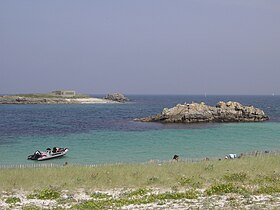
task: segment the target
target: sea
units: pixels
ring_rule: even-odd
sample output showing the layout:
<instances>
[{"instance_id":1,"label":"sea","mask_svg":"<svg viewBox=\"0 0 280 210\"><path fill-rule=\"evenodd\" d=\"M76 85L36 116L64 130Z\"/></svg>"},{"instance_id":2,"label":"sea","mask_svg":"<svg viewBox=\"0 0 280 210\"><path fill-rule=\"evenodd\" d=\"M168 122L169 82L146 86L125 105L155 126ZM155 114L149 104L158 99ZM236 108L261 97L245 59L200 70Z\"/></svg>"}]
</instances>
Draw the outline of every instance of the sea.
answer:
<instances>
[{"instance_id":1,"label":"sea","mask_svg":"<svg viewBox=\"0 0 280 210\"><path fill-rule=\"evenodd\" d=\"M144 163L152 161L169 161L176 154L183 160L196 160L222 158L227 154L233 153L235 154L248 153L256 151L280 151L280 96L220 96L172 95L127 95L131 102L119 104L56 104L14 105L0 105L0 166L43 163L38 161L27 160L27 156L38 150L44 151L48 148L59 147L66 147L70 150L64 157L45 161L43 162L58 164L68 163L85 165L125 163ZM203 102L209 105L215 105L220 101L236 101L246 105L252 105L264 110L270 118L268 122L248 123L211 123L189 124L170 124L137 122L132 119L153 115L161 112L165 107L170 108L180 103Z\"/></svg>"}]
</instances>

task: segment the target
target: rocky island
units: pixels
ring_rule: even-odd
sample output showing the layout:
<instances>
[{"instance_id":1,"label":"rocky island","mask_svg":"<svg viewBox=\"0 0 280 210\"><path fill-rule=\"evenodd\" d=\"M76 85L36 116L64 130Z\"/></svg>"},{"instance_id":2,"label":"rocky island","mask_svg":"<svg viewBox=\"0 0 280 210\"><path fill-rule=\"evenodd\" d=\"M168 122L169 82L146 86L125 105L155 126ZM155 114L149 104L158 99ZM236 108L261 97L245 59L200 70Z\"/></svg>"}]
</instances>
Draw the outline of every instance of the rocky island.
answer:
<instances>
[{"instance_id":1,"label":"rocky island","mask_svg":"<svg viewBox=\"0 0 280 210\"><path fill-rule=\"evenodd\" d=\"M135 121L148 122L176 123L191 123L214 122L259 122L268 120L269 118L261 109L250 106L245 106L237 102L231 102L233 101L225 102L220 101L216 106L209 106L202 102L202 103L179 104L172 108L164 108L162 112L156 115L142 118L135 119Z\"/></svg>"},{"instance_id":2,"label":"rocky island","mask_svg":"<svg viewBox=\"0 0 280 210\"><path fill-rule=\"evenodd\" d=\"M121 103L129 101L129 99L122 94L120 93L111 93L113 94L109 94L105 97L103 98L105 99L114 101L121 102Z\"/></svg>"},{"instance_id":3,"label":"rocky island","mask_svg":"<svg viewBox=\"0 0 280 210\"><path fill-rule=\"evenodd\" d=\"M121 101L117 100L114 100L114 98L97 98L86 95L80 94L76 94L76 92L74 91L64 91L58 90L60 91L54 91L50 93L31 94L27 94L9 95L0 96L0 104L97 104L114 103L118 103ZM127 98L122 95L123 94L118 94L118 96L123 96L123 100L120 102L125 102Z\"/></svg>"}]
</instances>

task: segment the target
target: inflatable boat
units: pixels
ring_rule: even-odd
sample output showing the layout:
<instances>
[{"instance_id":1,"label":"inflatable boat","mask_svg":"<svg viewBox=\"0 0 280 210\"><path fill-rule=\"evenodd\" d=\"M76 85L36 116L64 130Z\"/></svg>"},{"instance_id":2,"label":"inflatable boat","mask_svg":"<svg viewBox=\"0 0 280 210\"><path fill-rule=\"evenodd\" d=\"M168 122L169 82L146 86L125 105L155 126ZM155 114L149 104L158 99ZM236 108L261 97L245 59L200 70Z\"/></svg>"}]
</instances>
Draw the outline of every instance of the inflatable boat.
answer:
<instances>
[{"instance_id":1,"label":"inflatable boat","mask_svg":"<svg viewBox=\"0 0 280 210\"><path fill-rule=\"evenodd\" d=\"M56 158L64 156L70 150L67 148L60 148L54 147L52 151L50 148L47 148L46 152L42 152L38 150L33 154L28 156L27 160L36 160L40 161L45 160Z\"/></svg>"}]
</instances>

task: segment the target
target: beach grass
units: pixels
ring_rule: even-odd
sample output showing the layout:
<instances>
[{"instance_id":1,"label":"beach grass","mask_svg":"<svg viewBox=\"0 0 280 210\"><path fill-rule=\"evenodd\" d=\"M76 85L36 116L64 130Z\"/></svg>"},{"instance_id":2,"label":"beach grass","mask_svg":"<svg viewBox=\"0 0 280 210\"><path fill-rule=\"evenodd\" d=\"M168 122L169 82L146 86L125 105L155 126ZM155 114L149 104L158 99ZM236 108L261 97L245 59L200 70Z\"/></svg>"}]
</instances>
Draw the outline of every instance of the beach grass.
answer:
<instances>
[{"instance_id":1,"label":"beach grass","mask_svg":"<svg viewBox=\"0 0 280 210\"><path fill-rule=\"evenodd\" d=\"M1 169L0 184L0 188L4 190L20 189L29 190L33 190L52 186L58 189L66 189L73 190L77 188L92 189L101 189L103 190L115 188L147 188L154 187L158 188L171 189L191 188L195 189L202 188L206 189L210 186L221 183L233 183L253 187L258 186L271 185L280 187L280 154L274 155L249 156L231 160L214 160L191 162L185 161L158 163L132 164L114 164L91 166L73 165L61 166L46 168L11 168Z\"/></svg>"},{"instance_id":2,"label":"beach grass","mask_svg":"<svg viewBox=\"0 0 280 210\"><path fill-rule=\"evenodd\" d=\"M69 164L44 168L0 168L0 187L0 204L2 199L10 209L19 204L24 209L39 209L43 207L38 200L44 200L55 201L53 209L64 209L69 206L73 209L119 209L124 206L133 206L136 210L140 205L162 206L166 209L176 209L178 204L188 208L191 204L195 208L211 208L218 205L223 198L227 208L260 208L269 206L273 208L279 204L280 186L280 154L267 154L256 156L247 156L234 159L220 160L182 161L158 162L138 164L114 164L86 166ZM74 196L83 189L89 199L81 199ZM29 192L23 196L16 193L18 191ZM21 200L29 201L29 204L20 204ZM257 199L261 195L261 202ZM111 193L117 191L117 195Z\"/></svg>"}]
</instances>

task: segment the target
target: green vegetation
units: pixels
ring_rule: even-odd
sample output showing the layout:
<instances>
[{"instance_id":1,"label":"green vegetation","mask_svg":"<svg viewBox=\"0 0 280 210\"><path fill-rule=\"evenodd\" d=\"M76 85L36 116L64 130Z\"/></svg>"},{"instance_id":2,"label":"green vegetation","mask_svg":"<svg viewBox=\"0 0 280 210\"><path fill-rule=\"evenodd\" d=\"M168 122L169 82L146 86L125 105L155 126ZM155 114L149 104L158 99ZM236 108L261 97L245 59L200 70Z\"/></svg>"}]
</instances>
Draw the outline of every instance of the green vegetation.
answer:
<instances>
[{"instance_id":1,"label":"green vegetation","mask_svg":"<svg viewBox=\"0 0 280 210\"><path fill-rule=\"evenodd\" d=\"M125 194L115 199L96 200L96 199L88 201L86 201L80 204L73 206L74 209L108 209L113 207L113 209L116 208L129 205L136 205L147 204L156 202L159 203L163 201L171 200L188 199L195 199L199 196L198 195L195 191L177 192L176 193L172 192L168 192L157 194L147 194L152 191L148 189L139 189L127 194Z\"/></svg>"},{"instance_id":2,"label":"green vegetation","mask_svg":"<svg viewBox=\"0 0 280 210\"><path fill-rule=\"evenodd\" d=\"M280 193L280 187L279 185L273 186L275 185L271 185L269 186L264 186L258 187L260 188L256 190L255 193L258 194L267 194L272 195L270 194Z\"/></svg>"},{"instance_id":3,"label":"green vegetation","mask_svg":"<svg viewBox=\"0 0 280 210\"><path fill-rule=\"evenodd\" d=\"M4 201L8 204L14 204L18 202L21 202L20 198L14 197L10 197L8 198Z\"/></svg>"},{"instance_id":4,"label":"green vegetation","mask_svg":"<svg viewBox=\"0 0 280 210\"><path fill-rule=\"evenodd\" d=\"M227 181L243 182L247 179L248 179L248 175L244 172L240 172L238 173L228 174L224 175L224 179Z\"/></svg>"},{"instance_id":5,"label":"green vegetation","mask_svg":"<svg viewBox=\"0 0 280 210\"><path fill-rule=\"evenodd\" d=\"M251 203L250 196L262 194L269 195L279 195L280 191L280 165L279 163L280 155L271 154L256 157L248 156L240 159L215 161L186 162L182 161L176 162L137 164L118 164L94 166L85 166L71 165L48 168L6 168L0 169L0 189L7 192L11 192L17 189L33 192L26 196L26 199L55 200L60 204L71 203L74 209L105 209L109 208L113 209L128 205L136 205L152 203L162 204L169 200L195 199L202 196L207 197L224 195L229 194L234 201L235 197L230 194L242 196L248 200L246 202ZM83 189L88 195L90 199L86 201L76 202L73 197L77 189ZM109 193L104 193L101 191L112 190L118 188L121 194L114 196ZM12 205L20 201L14 196L4 201ZM26 206L22 209L36 209L36 206ZM62 196L66 189L68 193L67 197ZM161 189L164 191L155 193L155 189ZM233 201L231 205L237 205ZM228 201L232 200L228 197Z\"/></svg>"},{"instance_id":6,"label":"green vegetation","mask_svg":"<svg viewBox=\"0 0 280 210\"><path fill-rule=\"evenodd\" d=\"M49 188L48 189L44 189L40 191L37 193L31 194L27 196L28 199L32 199L49 200L54 200L59 198L60 197L60 193L57 191L53 189Z\"/></svg>"},{"instance_id":7,"label":"green vegetation","mask_svg":"<svg viewBox=\"0 0 280 210\"><path fill-rule=\"evenodd\" d=\"M211 187L206 190L206 194L209 195L216 195L228 193L245 193L247 192L246 189L239 186L236 186L231 183L226 183L224 184L216 184L211 186Z\"/></svg>"},{"instance_id":8,"label":"green vegetation","mask_svg":"<svg viewBox=\"0 0 280 210\"><path fill-rule=\"evenodd\" d=\"M151 190L146 188L140 188L138 189L130 192L125 196L129 197L142 196L143 196L150 192L151 192Z\"/></svg>"},{"instance_id":9,"label":"green vegetation","mask_svg":"<svg viewBox=\"0 0 280 210\"><path fill-rule=\"evenodd\" d=\"M96 199L107 199L113 197L110 195L105 193L95 192L91 195L91 198Z\"/></svg>"},{"instance_id":10,"label":"green vegetation","mask_svg":"<svg viewBox=\"0 0 280 210\"><path fill-rule=\"evenodd\" d=\"M141 189L155 187L168 189L173 187L179 189L194 188L200 188L205 189L212 185L219 183L233 183L236 185L241 185L264 186L268 184L280 185L280 165L279 163L280 155L263 155L265 156L252 157L250 156L239 159L232 160L188 162L181 161L174 163L169 162L158 164L117 164L94 166L82 166L69 164L66 166L47 168L4 168L0 169L1 176L0 179L0 189L10 191L13 189L21 189L33 191L37 189L47 189L51 186L58 190L63 189L73 190L77 188L103 190L116 188ZM211 164L211 170L208 169Z\"/></svg>"},{"instance_id":11,"label":"green vegetation","mask_svg":"<svg viewBox=\"0 0 280 210\"><path fill-rule=\"evenodd\" d=\"M33 205L29 205L31 206L25 206L21 209L26 210L41 210L41 208Z\"/></svg>"}]
</instances>

